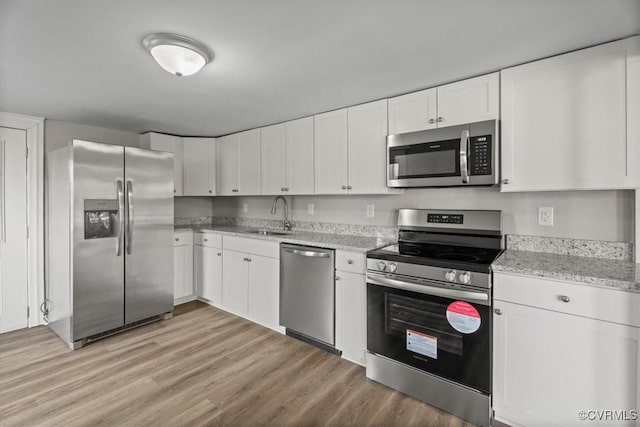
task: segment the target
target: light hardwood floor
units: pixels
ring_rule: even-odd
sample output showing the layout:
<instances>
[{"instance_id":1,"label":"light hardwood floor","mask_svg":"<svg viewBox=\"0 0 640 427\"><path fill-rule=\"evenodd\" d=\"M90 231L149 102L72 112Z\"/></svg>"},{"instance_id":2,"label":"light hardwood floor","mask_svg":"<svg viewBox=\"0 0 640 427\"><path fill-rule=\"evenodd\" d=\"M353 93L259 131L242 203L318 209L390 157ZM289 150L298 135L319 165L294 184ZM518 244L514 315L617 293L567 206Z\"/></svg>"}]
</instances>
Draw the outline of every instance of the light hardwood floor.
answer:
<instances>
[{"instance_id":1,"label":"light hardwood floor","mask_svg":"<svg viewBox=\"0 0 640 427\"><path fill-rule=\"evenodd\" d=\"M263 425L286 426L472 426L459 419L367 379L363 368L309 345L198 302L177 306L174 319L152 324L95 342L73 353L45 326L0 335L0 426L84 426L109 425L197 426L205 425L254 426Z\"/></svg>"}]
</instances>

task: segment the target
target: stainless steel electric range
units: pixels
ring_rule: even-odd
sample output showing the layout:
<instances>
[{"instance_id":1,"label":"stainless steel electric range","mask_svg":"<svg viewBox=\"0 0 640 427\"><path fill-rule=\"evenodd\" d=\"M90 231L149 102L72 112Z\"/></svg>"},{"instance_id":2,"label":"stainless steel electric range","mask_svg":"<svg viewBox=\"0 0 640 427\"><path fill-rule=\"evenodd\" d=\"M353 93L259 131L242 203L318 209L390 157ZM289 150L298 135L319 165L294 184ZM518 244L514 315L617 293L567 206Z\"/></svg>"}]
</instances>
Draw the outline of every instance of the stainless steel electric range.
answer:
<instances>
[{"instance_id":1,"label":"stainless steel electric range","mask_svg":"<svg viewBox=\"0 0 640 427\"><path fill-rule=\"evenodd\" d=\"M367 377L403 392L483 427L491 423L491 347L492 333L491 314L492 262L501 254L503 247L501 211L400 209L398 218L399 238L397 243L367 253Z\"/></svg>"}]
</instances>

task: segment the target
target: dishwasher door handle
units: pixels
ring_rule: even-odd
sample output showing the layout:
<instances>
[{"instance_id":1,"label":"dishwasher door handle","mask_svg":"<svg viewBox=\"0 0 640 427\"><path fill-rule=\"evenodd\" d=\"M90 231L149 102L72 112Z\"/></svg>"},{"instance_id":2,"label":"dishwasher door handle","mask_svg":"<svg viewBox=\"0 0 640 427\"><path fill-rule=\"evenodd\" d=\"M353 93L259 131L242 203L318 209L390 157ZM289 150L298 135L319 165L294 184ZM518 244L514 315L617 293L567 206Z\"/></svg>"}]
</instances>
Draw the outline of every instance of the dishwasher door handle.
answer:
<instances>
[{"instance_id":1,"label":"dishwasher door handle","mask_svg":"<svg viewBox=\"0 0 640 427\"><path fill-rule=\"evenodd\" d=\"M321 252L302 250L287 248L283 248L284 251L290 253L297 255L308 257L330 258L330 254L327 252Z\"/></svg>"}]
</instances>

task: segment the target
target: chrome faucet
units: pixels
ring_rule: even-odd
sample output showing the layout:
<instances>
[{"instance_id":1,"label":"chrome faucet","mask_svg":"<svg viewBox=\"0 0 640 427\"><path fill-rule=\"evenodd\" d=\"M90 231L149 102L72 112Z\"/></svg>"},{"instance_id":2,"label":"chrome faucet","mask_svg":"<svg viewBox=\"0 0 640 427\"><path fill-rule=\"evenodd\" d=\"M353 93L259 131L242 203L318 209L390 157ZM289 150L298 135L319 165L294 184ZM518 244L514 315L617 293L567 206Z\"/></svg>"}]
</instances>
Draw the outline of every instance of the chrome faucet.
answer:
<instances>
[{"instance_id":1,"label":"chrome faucet","mask_svg":"<svg viewBox=\"0 0 640 427\"><path fill-rule=\"evenodd\" d=\"M280 198L283 201L284 205L284 217L282 222L283 224L283 228L286 232L291 230L291 224L288 219L288 205L287 200L281 195L277 195L274 200L271 211L271 214L275 214L277 209L277 202Z\"/></svg>"}]
</instances>

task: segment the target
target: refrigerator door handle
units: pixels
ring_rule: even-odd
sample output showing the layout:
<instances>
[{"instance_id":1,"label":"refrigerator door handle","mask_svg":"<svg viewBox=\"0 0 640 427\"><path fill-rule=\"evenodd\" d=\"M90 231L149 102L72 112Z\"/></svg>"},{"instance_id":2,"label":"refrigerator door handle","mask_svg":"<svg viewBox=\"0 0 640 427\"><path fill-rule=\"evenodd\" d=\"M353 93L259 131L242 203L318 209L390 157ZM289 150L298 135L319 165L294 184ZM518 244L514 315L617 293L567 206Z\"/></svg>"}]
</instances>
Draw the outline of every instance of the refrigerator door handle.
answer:
<instances>
[{"instance_id":1,"label":"refrigerator door handle","mask_svg":"<svg viewBox=\"0 0 640 427\"><path fill-rule=\"evenodd\" d=\"M117 230L116 251L116 255L121 257L122 253L123 235L124 229L123 225L124 213L124 205L123 184L122 180L117 180L117 190L118 212Z\"/></svg>"},{"instance_id":2,"label":"refrigerator door handle","mask_svg":"<svg viewBox=\"0 0 640 427\"><path fill-rule=\"evenodd\" d=\"M127 213L127 220L126 243L126 248L127 254L132 254L133 236L134 211L133 200L133 184L131 180L127 180L127 202L128 206Z\"/></svg>"}]
</instances>

